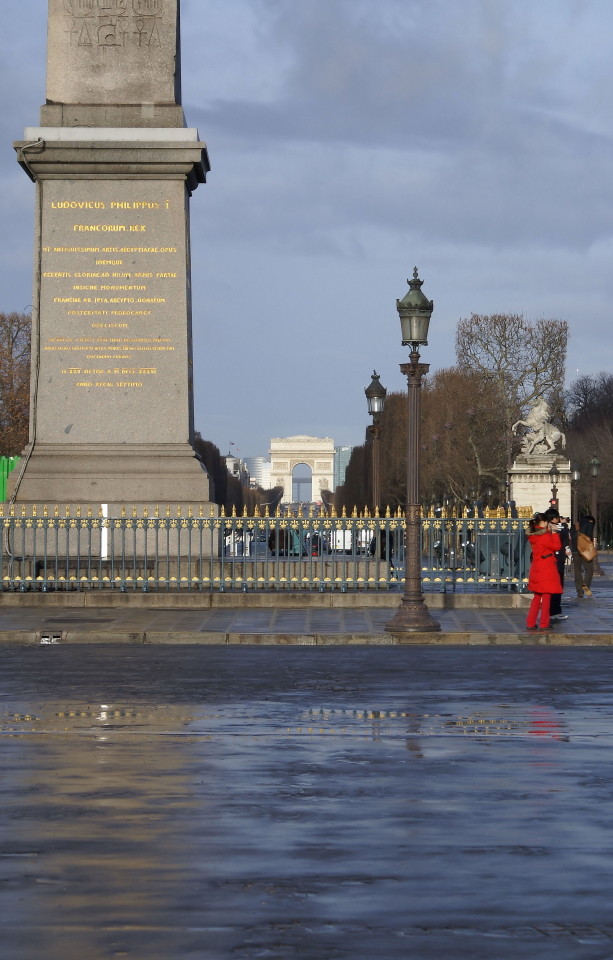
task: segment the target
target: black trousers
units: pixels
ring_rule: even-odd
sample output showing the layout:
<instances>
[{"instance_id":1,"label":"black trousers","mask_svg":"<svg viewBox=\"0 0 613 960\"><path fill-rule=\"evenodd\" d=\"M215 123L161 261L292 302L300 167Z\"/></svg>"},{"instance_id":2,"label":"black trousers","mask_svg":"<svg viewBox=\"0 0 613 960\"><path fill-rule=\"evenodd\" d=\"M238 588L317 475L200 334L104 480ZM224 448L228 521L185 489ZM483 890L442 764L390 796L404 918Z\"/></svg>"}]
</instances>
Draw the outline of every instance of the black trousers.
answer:
<instances>
[{"instance_id":1,"label":"black trousers","mask_svg":"<svg viewBox=\"0 0 613 960\"><path fill-rule=\"evenodd\" d=\"M558 594L552 594L551 596L550 615L552 616L561 614L562 610L561 603L562 593ZM556 554L556 560L561 583L563 589L564 583L564 572L566 555L564 551L561 551Z\"/></svg>"}]
</instances>

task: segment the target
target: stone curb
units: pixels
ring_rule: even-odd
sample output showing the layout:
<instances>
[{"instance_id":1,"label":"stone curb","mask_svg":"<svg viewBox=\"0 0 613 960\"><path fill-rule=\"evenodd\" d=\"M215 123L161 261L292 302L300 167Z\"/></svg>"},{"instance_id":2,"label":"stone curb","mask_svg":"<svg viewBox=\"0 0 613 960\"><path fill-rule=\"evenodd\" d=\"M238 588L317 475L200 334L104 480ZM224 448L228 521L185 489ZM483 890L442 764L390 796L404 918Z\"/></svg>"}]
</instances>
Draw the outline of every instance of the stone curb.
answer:
<instances>
[{"instance_id":1,"label":"stone curb","mask_svg":"<svg viewBox=\"0 0 613 960\"><path fill-rule=\"evenodd\" d=\"M0 632L0 645L80 645L97 644L180 645L327 646L382 646L405 645L472 646L613 646L613 634L561 634L545 631L541 634L525 633L448 632L442 633L418 633L407 635L343 633L335 634L268 634L183 631L139 631L135 632L86 630L55 631L51 630L33 631L8 630Z\"/></svg>"},{"instance_id":2,"label":"stone curb","mask_svg":"<svg viewBox=\"0 0 613 960\"><path fill-rule=\"evenodd\" d=\"M160 610L261 609L349 609L376 608L397 609L402 597L401 592L324 593L258 593L244 594L236 592L221 593L124 593L109 591L83 591L48 593L29 591L23 593L0 590L0 608L32 607L49 609L64 608ZM424 594L425 602L430 609L524 609L529 606L531 595L524 593L446 593Z\"/></svg>"}]
</instances>

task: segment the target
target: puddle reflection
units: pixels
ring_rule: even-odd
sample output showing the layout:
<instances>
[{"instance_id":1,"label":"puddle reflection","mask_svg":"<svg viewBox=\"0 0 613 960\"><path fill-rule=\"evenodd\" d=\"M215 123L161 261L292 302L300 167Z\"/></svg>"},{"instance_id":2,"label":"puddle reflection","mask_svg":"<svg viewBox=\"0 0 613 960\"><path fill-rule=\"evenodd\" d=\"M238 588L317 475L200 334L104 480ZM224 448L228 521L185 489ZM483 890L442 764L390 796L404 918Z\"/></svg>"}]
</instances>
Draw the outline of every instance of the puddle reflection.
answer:
<instances>
[{"instance_id":1,"label":"puddle reflection","mask_svg":"<svg viewBox=\"0 0 613 960\"><path fill-rule=\"evenodd\" d=\"M179 708L117 706L110 704L69 706L58 703L30 712L9 712L2 717L2 748L5 835L0 862L3 880L12 888L10 922L26 957L39 955L41 930L51 930L53 943L44 945L44 956L78 956L92 960L121 954L133 935L129 931L139 928L139 947L147 957L157 957L156 930L176 928L189 901L189 875L197 847L206 857L206 840L194 832L193 823L208 799L194 790L189 737L182 737L180 751L176 749L176 734L184 732L192 719Z\"/></svg>"}]
</instances>

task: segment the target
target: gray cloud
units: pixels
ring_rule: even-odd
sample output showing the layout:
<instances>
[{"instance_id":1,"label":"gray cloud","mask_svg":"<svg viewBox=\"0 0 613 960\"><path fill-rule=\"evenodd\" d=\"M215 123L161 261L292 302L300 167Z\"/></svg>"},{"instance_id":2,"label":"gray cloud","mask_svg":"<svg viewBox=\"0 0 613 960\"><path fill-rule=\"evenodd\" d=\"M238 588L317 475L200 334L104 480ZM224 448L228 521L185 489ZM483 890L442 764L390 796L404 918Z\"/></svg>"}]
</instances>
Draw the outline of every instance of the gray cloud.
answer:
<instances>
[{"instance_id":1,"label":"gray cloud","mask_svg":"<svg viewBox=\"0 0 613 960\"><path fill-rule=\"evenodd\" d=\"M189 124L198 125L209 145L213 167L208 184L195 194L192 206L197 426L223 447L231 435L245 453L264 453L270 436L301 432L331 435L339 442L360 442L366 421L362 392L374 362L390 390L402 387L395 301L416 261L436 306L427 360L435 367L452 364L455 322L471 312L514 311L569 319L573 332L569 370L587 372L613 365L609 342L613 211L609 183L613 70L609 50L613 13L609 0L462 0L212 0L182 0L184 101ZM19 309L30 301L33 188L16 165L10 146L25 124L35 123L44 94L45 0L32 0L7 12L0 80L7 95L0 122L5 148L0 161L0 204L5 240L0 250L0 276L6 307Z\"/></svg>"}]
</instances>

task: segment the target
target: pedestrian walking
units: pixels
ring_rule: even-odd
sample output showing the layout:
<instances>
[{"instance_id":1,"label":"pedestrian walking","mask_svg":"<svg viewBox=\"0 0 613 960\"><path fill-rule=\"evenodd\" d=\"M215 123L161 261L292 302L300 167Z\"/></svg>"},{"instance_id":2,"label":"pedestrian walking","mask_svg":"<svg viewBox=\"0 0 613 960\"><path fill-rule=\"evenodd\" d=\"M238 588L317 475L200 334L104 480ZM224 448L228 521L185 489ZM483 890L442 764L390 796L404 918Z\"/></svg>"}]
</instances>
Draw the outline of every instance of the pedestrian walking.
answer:
<instances>
[{"instance_id":1,"label":"pedestrian walking","mask_svg":"<svg viewBox=\"0 0 613 960\"><path fill-rule=\"evenodd\" d=\"M589 515L582 515L571 527L571 547L574 571L575 585L578 599L588 598L592 596L591 586L594 570L596 551L593 541L595 522L594 516Z\"/></svg>"},{"instance_id":2,"label":"pedestrian walking","mask_svg":"<svg viewBox=\"0 0 613 960\"><path fill-rule=\"evenodd\" d=\"M529 522L528 540L533 551L528 583L528 588L534 595L528 611L526 624L528 629L533 630L539 629L546 630L550 625L550 607L552 594L561 594L562 588L558 571L556 556L557 551L561 550L562 544L559 534L547 520L543 514L536 514Z\"/></svg>"}]
</instances>

